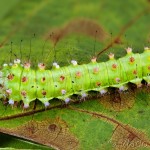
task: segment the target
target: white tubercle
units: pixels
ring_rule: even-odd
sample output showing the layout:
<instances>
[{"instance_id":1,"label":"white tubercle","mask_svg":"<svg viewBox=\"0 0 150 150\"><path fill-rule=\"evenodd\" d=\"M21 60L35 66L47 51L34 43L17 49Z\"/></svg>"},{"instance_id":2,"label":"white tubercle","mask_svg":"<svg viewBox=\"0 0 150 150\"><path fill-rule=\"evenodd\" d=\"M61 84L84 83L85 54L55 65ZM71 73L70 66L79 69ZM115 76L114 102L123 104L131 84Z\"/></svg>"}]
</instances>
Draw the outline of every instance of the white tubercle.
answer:
<instances>
[{"instance_id":1,"label":"white tubercle","mask_svg":"<svg viewBox=\"0 0 150 150\"><path fill-rule=\"evenodd\" d=\"M29 108L29 104L24 104L24 108L26 109Z\"/></svg>"},{"instance_id":2,"label":"white tubercle","mask_svg":"<svg viewBox=\"0 0 150 150\"><path fill-rule=\"evenodd\" d=\"M75 60L71 60L71 62L75 67L77 65L77 61Z\"/></svg>"},{"instance_id":3,"label":"white tubercle","mask_svg":"<svg viewBox=\"0 0 150 150\"><path fill-rule=\"evenodd\" d=\"M121 86L120 88L119 86L119 91L121 92L124 91L125 91L129 88L126 86Z\"/></svg>"},{"instance_id":4,"label":"white tubercle","mask_svg":"<svg viewBox=\"0 0 150 150\"><path fill-rule=\"evenodd\" d=\"M44 102L44 106L47 107L51 104L48 102Z\"/></svg>"},{"instance_id":5,"label":"white tubercle","mask_svg":"<svg viewBox=\"0 0 150 150\"><path fill-rule=\"evenodd\" d=\"M70 98L67 98L64 100L66 104L68 104L70 100Z\"/></svg>"},{"instance_id":6,"label":"white tubercle","mask_svg":"<svg viewBox=\"0 0 150 150\"><path fill-rule=\"evenodd\" d=\"M11 99L7 102L11 105L14 105L14 100Z\"/></svg>"},{"instance_id":7,"label":"white tubercle","mask_svg":"<svg viewBox=\"0 0 150 150\"><path fill-rule=\"evenodd\" d=\"M21 60L19 59L15 59L14 62L16 64L20 64Z\"/></svg>"},{"instance_id":8,"label":"white tubercle","mask_svg":"<svg viewBox=\"0 0 150 150\"><path fill-rule=\"evenodd\" d=\"M57 66L58 65L57 62L53 62L53 66Z\"/></svg>"},{"instance_id":9,"label":"white tubercle","mask_svg":"<svg viewBox=\"0 0 150 150\"><path fill-rule=\"evenodd\" d=\"M7 89L6 91L9 95L10 93L11 95L12 91L11 89Z\"/></svg>"},{"instance_id":10,"label":"white tubercle","mask_svg":"<svg viewBox=\"0 0 150 150\"><path fill-rule=\"evenodd\" d=\"M95 63L97 59L98 58L94 57L91 59L91 62Z\"/></svg>"},{"instance_id":11,"label":"white tubercle","mask_svg":"<svg viewBox=\"0 0 150 150\"><path fill-rule=\"evenodd\" d=\"M61 67L56 63L58 62L54 62L53 65L54 67L58 69L59 68Z\"/></svg>"},{"instance_id":12,"label":"white tubercle","mask_svg":"<svg viewBox=\"0 0 150 150\"><path fill-rule=\"evenodd\" d=\"M57 70L59 68L61 67L58 65L56 65Z\"/></svg>"},{"instance_id":13,"label":"white tubercle","mask_svg":"<svg viewBox=\"0 0 150 150\"><path fill-rule=\"evenodd\" d=\"M132 48L128 47L127 49L126 47L127 54L130 54L132 52Z\"/></svg>"},{"instance_id":14,"label":"white tubercle","mask_svg":"<svg viewBox=\"0 0 150 150\"><path fill-rule=\"evenodd\" d=\"M9 66L12 66L14 64L10 63L9 62Z\"/></svg>"},{"instance_id":15,"label":"white tubercle","mask_svg":"<svg viewBox=\"0 0 150 150\"><path fill-rule=\"evenodd\" d=\"M119 86L119 91L124 91L125 89L124 85L123 87L122 85L120 88Z\"/></svg>"},{"instance_id":16,"label":"white tubercle","mask_svg":"<svg viewBox=\"0 0 150 150\"><path fill-rule=\"evenodd\" d=\"M108 91L104 89L103 89L101 90L100 91L101 96L102 95L106 93Z\"/></svg>"},{"instance_id":17,"label":"white tubercle","mask_svg":"<svg viewBox=\"0 0 150 150\"><path fill-rule=\"evenodd\" d=\"M109 59L114 59L114 55L115 54L111 53L108 55Z\"/></svg>"},{"instance_id":18,"label":"white tubercle","mask_svg":"<svg viewBox=\"0 0 150 150\"><path fill-rule=\"evenodd\" d=\"M87 97L87 94L86 93L82 93L81 96L83 98Z\"/></svg>"},{"instance_id":19,"label":"white tubercle","mask_svg":"<svg viewBox=\"0 0 150 150\"><path fill-rule=\"evenodd\" d=\"M4 67L8 66L8 64L4 63L6 64L3 64Z\"/></svg>"},{"instance_id":20,"label":"white tubercle","mask_svg":"<svg viewBox=\"0 0 150 150\"><path fill-rule=\"evenodd\" d=\"M150 48L148 47L144 47L144 50L150 50Z\"/></svg>"},{"instance_id":21,"label":"white tubercle","mask_svg":"<svg viewBox=\"0 0 150 150\"><path fill-rule=\"evenodd\" d=\"M63 95L66 94L66 90L62 89L61 92Z\"/></svg>"}]
</instances>

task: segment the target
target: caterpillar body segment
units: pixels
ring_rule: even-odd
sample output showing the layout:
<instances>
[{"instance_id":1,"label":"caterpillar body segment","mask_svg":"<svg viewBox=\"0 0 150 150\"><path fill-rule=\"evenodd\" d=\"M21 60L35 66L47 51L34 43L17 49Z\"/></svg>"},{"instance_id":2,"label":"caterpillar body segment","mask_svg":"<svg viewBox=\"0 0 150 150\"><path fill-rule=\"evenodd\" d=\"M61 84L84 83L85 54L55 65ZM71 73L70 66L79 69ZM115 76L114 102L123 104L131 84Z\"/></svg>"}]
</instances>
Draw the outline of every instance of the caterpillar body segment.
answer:
<instances>
[{"instance_id":1,"label":"caterpillar body segment","mask_svg":"<svg viewBox=\"0 0 150 150\"><path fill-rule=\"evenodd\" d=\"M89 73L90 87L88 90L88 91L90 90L103 92L106 91L107 87L109 87L108 84L109 86L108 77L108 73L106 67L106 63L102 62L103 63L92 62L88 64L87 67Z\"/></svg>"},{"instance_id":2,"label":"caterpillar body segment","mask_svg":"<svg viewBox=\"0 0 150 150\"><path fill-rule=\"evenodd\" d=\"M56 98L63 100L65 100L69 96L73 94L72 84L71 82L70 73L68 69L68 67L64 67L60 68L57 68L53 70L51 70L53 80L54 84L52 85L54 89L54 92L53 97Z\"/></svg>"},{"instance_id":3,"label":"caterpillar body segment","mask_svg":"<svg viewBox=\"0 0 150 150\"><path fill-rule=\"evenodd\" d=\"M37 96L39 100L44 103L45 106L48 106L49 104L48 102L49 100L54 98L54 82L51 71L50 70L38 69L36 72L36 98Z\"/></svg>"},{"instance_id":4,"label":"caterpillar body segment","mask_svg":"<svg viewBox=\"0 0 150 150\"><path fill-rule=\"evenodd\" d=\"M115 58L110 58L110 60L106 62L107 73L108 77L108 82L111 87L114 87L119 88L122 82L123 83L124 83L122 79L123 79L121 75L121 69L120 62L114 59ZM112 57L111 55L110 57Z\"/></svg>"},{"instance_id":5,"label":"caterpillar body segment","mask_svg":"<svg viewBox=\"0 0 150 150\"><path fill-rule=\"evenodd\" d=\"M4 94L4 95L9 97L9 104L14 104L14 100L16 101L20 101L21 97L20 93L19 95L20 91L20 80L22 73L22 66L21 68L20 64L16 64L18 63L11 65L13 66L4 65L4 67L2 71L3 72L4 90L5 88L6 92L5 94L5 90L3 94ZM16 90L13 90L14 89Z\"/></svg>"},{"instance_id":6,"label":"caterpillar body segment","mask_svg":"<svg viewBox=\"0 0 150 150\"><path fill-rule=\"evenodd\" d=\"M141 81L144 79L150 85L150 49L145 47L145 51L141 54L136 54L132 53L132 49L128 47L126 56L123 57L116 60L113 54L109 54L109 60L106 62L102 62L98 63L94 57L89 64L78 65L76 61L74 60L71 61L71 65L60 68L57 63L53 63L53 69L49 70L45 70L45 64L41 63L38 64L38 69L34 70L30 68L30 63L25 63L24 66L20 65L18 61L14 61L13 66L5 65L1 71L0 76L1 76L0 81L0 96L5 97L9 99L9 104L13 105L15 101L19 101L22 100L25 108L29 107L30 102L36 99L40 100L45 106L45 107L49 106L49 100L56 98L60 99L68 103L70 100L70 95L77 94L81 96L81 98L85 98L89 90L98 91L102 94L106 93L108 87L113 87L117 88L121 91L127 90L127 83L131 82L135 84L139 87L141 86Z\"/></svg>"},{"instance_id":7,"label":"caterpillar body segment","mask_svg":"<svg viewBox=\"0 0 150 150\"><path fill-rule=\"evenodd\" d=\"M140 54L136 54L131 53L129 54L128 54L124 57L119 59L120 63L121 63L122 71L126 77L126 82L130 82L135 84L139 86L141 85L142 77L142 64L140 56Z\"/></svg>"},{"instance_id":8,"label":"caterpillar body segment","mask_svg":"<svg viewBox=\"0 0 150 150\"><path fill-rule=\"evenodd\" d=\"M144 53L140 56L142 61L142 76L144 80L148 83L149 86L150 84L150 51L149 53L150 49L146 47Z\"/></svg>"},{"instance_id":9,"label":"caterpillar body segment","mask_svg":"<svg viewBox=\"0 0 150 150\"><path fill-rule=\"evenodd\" d=\"M22 99L24 103L24 107L26 108L29 107L29 103L32 101L34 101L37 97L36 93L37 89L36 81L35 70L33 70L29 68L24 68L22 72L20 84L20 89L21 101Z\"/></svg>"}]
</instances>

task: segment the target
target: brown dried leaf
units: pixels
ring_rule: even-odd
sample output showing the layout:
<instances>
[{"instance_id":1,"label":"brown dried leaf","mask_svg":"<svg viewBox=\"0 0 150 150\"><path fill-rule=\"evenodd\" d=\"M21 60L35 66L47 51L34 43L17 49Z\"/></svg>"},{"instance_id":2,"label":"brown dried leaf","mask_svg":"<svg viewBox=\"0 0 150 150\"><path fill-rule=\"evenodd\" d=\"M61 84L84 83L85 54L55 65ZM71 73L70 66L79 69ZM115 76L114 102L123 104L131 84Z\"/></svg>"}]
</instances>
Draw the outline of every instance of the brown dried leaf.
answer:
<instances>
[{"instance_id":1,"label":"brown dried leaf","mask_svg":"<svg viewBox=\"0 0 150 150\"><path fill-rule=\"evenodd\" d=\"M79 143L77 139L72 135L70 134L67 126L66 123L58 118L55 120L36 121L34 120L30 121L22 125L15 128L7 129L9 128L1 128L0 131L1 132L5 133L22 138L36 142L42 144L55 148L55 149L68 150L72 149L73 150L77 149Z\"/></svg>"},{"instance_id":2,"label":"brown dried leaf","mask_svg":"<svg viewBox=\"0 0 150 150\"><path fill-rule=\"evenodd\" d=\"M149 141L145 136L144 134L139 132L135 129L132 128L128 126L122 126L118 125L115 130L112 136L111 141L112 142L114 147L115 147L115 150L135 150L141 147L150 147L150 145Z\"/></svg>"}]
</instances>

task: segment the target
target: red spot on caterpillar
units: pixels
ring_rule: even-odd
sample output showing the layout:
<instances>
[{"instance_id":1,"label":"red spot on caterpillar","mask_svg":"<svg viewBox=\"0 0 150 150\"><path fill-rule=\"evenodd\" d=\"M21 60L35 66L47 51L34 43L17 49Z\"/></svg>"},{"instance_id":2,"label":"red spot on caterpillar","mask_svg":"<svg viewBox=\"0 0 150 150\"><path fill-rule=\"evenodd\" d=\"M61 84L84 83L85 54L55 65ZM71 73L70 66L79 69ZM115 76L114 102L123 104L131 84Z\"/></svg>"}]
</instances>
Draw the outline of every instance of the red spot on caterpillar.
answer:
<instances>
[{"instance_id":1,"label":"red spot on caterpillar","mask_svg":"<svg viewBox=\"0 0 150 150\"><path fill-rule=\"evenodd\" d=\"M82 73L78 71L77 73L76 71L76 77L80 78L82 74L80 74Z\"/></svg>"},{"instance_id":2,"label":"red spot on caterpillar","mask_svg":"<svg viewBox=\"0 0 150 150\"><path fill-rule=\"evenodd\" d=\"M99 68L97 67L93 69L93 73L95 73L95 74L99 72Z\"/></svg>"},{"instance_id":3,"label":"red spot on caterpillar","mask_svg":"<svg viewBox=\"0 0 150 150\"><path fill-rule=\"evenodd\" d=\"M65 78L62 74L60 77L60 81L64 81L65 79Z\"/></svg>"},{"instance_id":4,"label":"red spot on caterpillar","mask_svg":"<svg viewBox=\"0 0 150 150\"><path fill-rule=\"evenodd\" d=\"M7 76L8 80L13 80L14 76L14 74L10 74Z\"/></svg>"},{"instance_id":5,"label":"red spot on caterpillar","mask_svg":"<svg viewBox=\"0 0 150 150\"><path fill-rule=\"evenodd\" d=\"M150 70L150 66L148 66L148 70Z\"/></svg>"},{"instance_id":6,"label":"red spot on caterpillar","mask_svg":"<svg viewBox=\"0 0 150 150\"><path fill-rule=\"evenodd\" d=\"M115 69L117 68L117 64L112 64L112 68Z\"/></svg>"},{"instance_id":7,"label":"red spot on caterpillar","mask_svg":"<svg viewBox=\"0 0 150 150\"><path fill-rule=\"evenodd\" d=\"M96 86L100 86L101 84L101 82L96 82Z\"/></svg>"},{"instance_id":8,"label":"red spot on caterpillar","mask_svg":"<svg viewBox=\"0 0 150 150\"><path fill-rule=\"evenodd\" d=\"M118 78L115 78L115 80L117 83L120 82L120 78L116 77Z\"/></svg>"},{"instance_id":9,"label":"red spot on caterpillar","mask_svg":"<svg viewBox=\"0 0 150 150\"><path fill-rule=\"evenodd\" d=\"M44 96L46 95L46 91L44 89L42 92L43 97Z\"/></svg>"},{"instance_id":10,"label":"red spot on caterpillar","mask_svg":"<svg viewBox=\"0 0 150 150\"><path fill-rule=\"evenodd\" d=\"M23 76L25 77L22 77L21 81L23 82L27 82L28 78L27 80L27 77Z\"/></svg>"},{"instance_id":11,"label":"red spot on caterpillar","mask_svg":"<svg viewBox=\"0 0 150 150\"><path fill-rule=\"evenodd\" d=\"M22 92L21 90L21 95L25 97L26 97L27 93L24 89Z\"/></svg>"},{"instance_id":12,"label":"red spot on caterpillar","mask_svg":"<svg viewBox=\"0 0 150 150\"><path fill-rule=\"evenodd\" d=\"M134 57L130 57L129 61L132 63L135 61Z\"/></svg>"},{"instance_id":13,"label":"red spot on caterpillar","mask_svg":"<svg viewBox=\"0 0 150 150\"><path fill-rule=\"evenodd\" d=\"M133 73L135 75L137 75L137 70L134 70Z\"/></svg>"}]
</instances>

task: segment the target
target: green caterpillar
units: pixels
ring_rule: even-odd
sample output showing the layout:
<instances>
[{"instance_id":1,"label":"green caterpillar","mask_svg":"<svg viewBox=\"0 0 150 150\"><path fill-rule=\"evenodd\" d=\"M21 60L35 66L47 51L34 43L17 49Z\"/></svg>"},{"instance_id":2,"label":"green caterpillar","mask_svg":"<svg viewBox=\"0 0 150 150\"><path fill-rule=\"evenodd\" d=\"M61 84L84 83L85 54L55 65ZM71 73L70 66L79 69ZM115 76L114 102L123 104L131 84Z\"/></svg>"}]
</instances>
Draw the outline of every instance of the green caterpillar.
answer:
<instances>
[{"instance_id":1,"label":"green caterpillar","mask_svg":"<svg viewBox=\"0 0 150 150\"><path fill-rule=\"evenodd\" d=\"M136 53L136 54L133 53L131 48L127 48L127 54L123 57L116 60L113 53L109 54L109 61L97 63L94 57L89 64L78 65L76 61L74 60L71 61L71 65L60 68L57 63L53 63L53 69L49 70L45 70L45 64L41 63L38 64L38 69L34 70L30 68L30 64L29 62L22 65L20 64L20 60L16 59L12 65L4 64L2 69L0 73L0 98L9 98L9 104L12 105L17 101L21 101L22 100L24 104L24 108L28 108L31 101L37 99L43 103L46 107L50 105L49 100L56 98L60 99L67 103L70 101L70 96L74 94L81 95L81 98L86 98L88 91L98 91L102 94L107 92L108 87L113 87L117 88L121 91L127 90L127 83L130 82L136 84L139 88L141 85L141 81L145 80L149 86L150 82L150 48L146 47L145 48L144 52L141 54Z\"/></svg>"}]
</instances>

